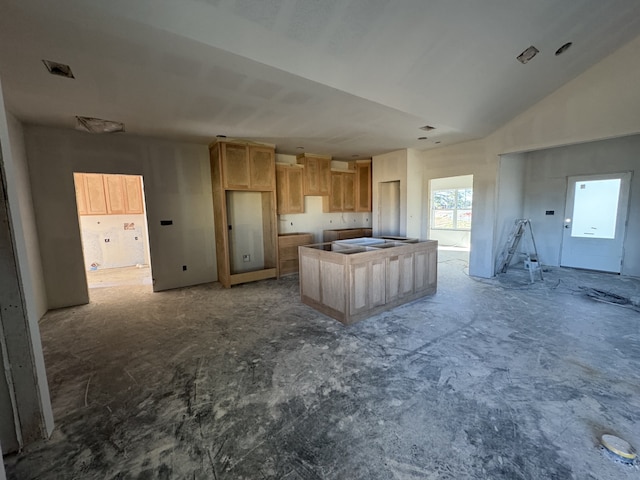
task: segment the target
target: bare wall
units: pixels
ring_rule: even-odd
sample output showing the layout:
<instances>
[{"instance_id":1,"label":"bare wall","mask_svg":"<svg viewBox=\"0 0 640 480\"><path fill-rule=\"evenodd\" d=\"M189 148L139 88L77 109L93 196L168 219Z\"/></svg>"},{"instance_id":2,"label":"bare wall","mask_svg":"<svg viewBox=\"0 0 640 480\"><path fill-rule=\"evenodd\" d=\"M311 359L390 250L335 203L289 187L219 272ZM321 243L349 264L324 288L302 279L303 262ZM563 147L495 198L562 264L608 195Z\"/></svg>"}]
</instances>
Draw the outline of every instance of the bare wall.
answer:
<instances>
[{"instance_id":1,"label":"bare wall","mask_svg":"<svg viewBox=\"0 0 640 480\"><path fill-rule=\"evenodd\" d=\"M49 309L88 303L88 296L75 198L73 172L143 175L149 234L150 252L155 291L209 282L217 280L214 240L212 200L208 146L181 143L127 135L94 135L68 130L33 126L26 129L27 151L45 282ZM161 227L160 220L171 220L174 224ZM187 265L187 270L183 272L182 265Z\"/></svg>"},{"instance_id":2,"label":"bare wall","mask_svg":"<svg viewBox=\"0 0 640 480\"><path fill-rule=\"evenodd\" d=\"M514 225L516 219L526 218L524 212L525 190L525 154L501 155L499 163L497 194L496 227L496 242L494 255L497 259L504 248L507 240L513 229ZM516 263L520 258L514 257L511 263ZM537 231L538 226L535 221L532 223Z\"/></svg>"},{"instance_id":3,"label":"bare wall","mask_svg":"<svg viewBox=\"0 0 640 480\"><path fill-rule=\"evenodd\" d=\"M571 176L634 171L631 182L628 223L624 248L625 253L622 274L636 276L640 276L640 249L637 244L640 237L640 135L632 136L543 150L525 154L526 162L526 182L525 215L532 219L535 230L536 240L542 263L549 265L559 265L567 187L567 177ZM556 215L550 216L544 215L546 210L554 210Z\"/></svg>"}]
</instances>

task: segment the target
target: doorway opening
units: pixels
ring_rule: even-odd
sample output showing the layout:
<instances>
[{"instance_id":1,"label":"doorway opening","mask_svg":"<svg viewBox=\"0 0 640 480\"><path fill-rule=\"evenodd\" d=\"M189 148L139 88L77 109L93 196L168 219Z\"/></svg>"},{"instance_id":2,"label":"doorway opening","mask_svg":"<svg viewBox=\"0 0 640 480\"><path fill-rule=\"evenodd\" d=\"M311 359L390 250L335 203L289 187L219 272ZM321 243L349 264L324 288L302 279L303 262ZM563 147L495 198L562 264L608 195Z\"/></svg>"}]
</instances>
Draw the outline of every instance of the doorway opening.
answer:
<instances>
[{"instance_id":1,"label":"doorway opening","mask_svg":"<svg viewBox=\"0 0 640 480\"><path fill-rule=\"evenodd\" d=\"M471 238L473 187L473 175L466 175L435 179L430 180L430 204L429 239L438 240L439 249L446 250L456 250L469 252Z\"/></svg>"},{"instance_id":2,"label":"doorway opening","mask_svg":"<svg viewBox=\"0 0 640 480\"><path fill-rule=\"evenodd\" d=\"M378 207L379 216L378 229L378 235L385 236L401 236L401 211L400 180L393 181L380 182L378 190L379 194Z\"/></svg>"},{"instance_id":3,"label":"doorway opening","mask_svg":"<svg viewBox=\"0 0 640 480\"><path fill-rule=\"evenodd\" d=\"M621 273L624 241L628 213L631 172L624 173L568 177L568 183L560 264L562 266L616 273Z\"/></svg>"},{"instance_id":4,"label":"doorway opening","mask_svg":"<svg viewBox=\"0 0 640 480\"><path fill-rule=\"evenodd\" d=\"M151 290L153 282L151 270L148 235L148 225L146 216L143 181L142 176L87 173L75 172L74 177L78 215L87 282L90 295L95 289L122 286L145 285Z\"/></svg>"}]
</instances>

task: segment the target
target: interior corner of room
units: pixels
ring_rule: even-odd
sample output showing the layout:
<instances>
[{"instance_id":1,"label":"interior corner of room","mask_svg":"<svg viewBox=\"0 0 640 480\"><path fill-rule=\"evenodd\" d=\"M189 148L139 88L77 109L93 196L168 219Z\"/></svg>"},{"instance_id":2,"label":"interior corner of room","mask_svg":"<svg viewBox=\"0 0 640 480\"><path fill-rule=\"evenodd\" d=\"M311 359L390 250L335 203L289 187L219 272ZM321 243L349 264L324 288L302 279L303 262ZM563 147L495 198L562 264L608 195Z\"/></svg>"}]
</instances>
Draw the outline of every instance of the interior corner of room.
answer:
<instances>
[{"instance_id":1,"label":"interior corner of room","mask_svg":"<svg viewBox=\"0 0 640 480\"><path fill-rule=\"evenodd\" d=\"M392 12L372 7L364 23L351 23L353 2L338 9L353 30L339 30L340 16L332 17L332 33L318 27L316 44L292 21L307 14L288 3L288 17L279 17L264 6L252 16L225 2L187 2L192 31L172 20L180 13L167 5L145 19L138 8L116 13L110 5L87 8L88 25L79 21L69 3L65 20L30 1L20 8L1 0L16 25L51 25L54 50L76 62L71 76L28 64L47 46L0 19L0 40L12 47L0 47L0 273L2 278L0 328L0 443L6 456L49 437L66 410L90 412L89 394L94 373L74 380L75 404L56 404L61 387L41 339L42 324L52 312L96 307L95 295L116 285L142 287L145 296L182 294L171 306L171 323L157 320L170 314L160 308L146 321L183 327L191 293L217 298L242 322L242 295L255 295L249 315L265 318L284 328L289 321L300 350L290 357L303 364L306 343L300 332L337 337L352 335L351 346L366 338L396 360L392 334L383 334L406 303L445 299L452 319L458 318L449 287L462 278L474 286L486 282L504 295L497 277L508 268L558 272L599 273L635 285L640 276L640 95L640 22L634 17L602 38L580 29L585 50L577 42L567 54L542 36L527 64L484 32L477 41L510 56L508 64L492 58L484 80L471 53L448 60L459 76L447 80L447 68L426 68L436 51L416 50L403 61L391 47L370 50L390 39L356 25L370 25L406 24L419 39L418 1ZM192 414L200 370L209 350L202 347L172 379L189 389L186 413ZM129 126L122 133L89 133L75 129L76 115L95 113L117 120L120 114ZM235 345L228 355L244 382L258 371L263 357ZM102 66L67 41L67 34L55 26L61 20L105 58ZM453 254L463 274L439 285L441 252ZM457 366L449 363L432 381L448 396ZM271 378L245 388L247 406L256 388L270 389L282 365L271 365ZM428 340L410 339L402 346L405 357L418 356ZM210 332L225 314L207 305L205 329ZM396 454L394 472L418 472L408 459ZM309 397L290 397L278 415L300 408ZM273 296L296 305L294 317L267 300ZM376 327L333 325L333 318L347 325L376 317ZM266 352L256 327L242 333ZM308 332L297 322L315 308ZM495 33L499 26L483 12L476 13ZM596 14L581 7L561 6L590 18ZM318 472L311 458L297 474ZM618 0L627 12L640 13L631 1ZM581 53L562 68L560 61L576 50ZM350 384L330 391L353 396ZM219 332L222 339L238 324L228 323ZM624 361L635 365L640 359L636 349ZM401 389L390 402L394 408L403 403ZM442 8L440 14L453 21L455 9ZM517 37L515 23L504 30L504 36ZM637 346L637 329L629 327L630 342ZM382 75L377 54L390 63ZM115 418L106 399L102 414ZM271 406L282 400L275 395L263 402ZM553 41L569 41L553 29ZM473 90L463 72L477 79ZM408 49L410 36L397 40ZM124 369L118 375L138 381ZM346 340L339 353L349 355Z\"/></svg>"}]
</instances>

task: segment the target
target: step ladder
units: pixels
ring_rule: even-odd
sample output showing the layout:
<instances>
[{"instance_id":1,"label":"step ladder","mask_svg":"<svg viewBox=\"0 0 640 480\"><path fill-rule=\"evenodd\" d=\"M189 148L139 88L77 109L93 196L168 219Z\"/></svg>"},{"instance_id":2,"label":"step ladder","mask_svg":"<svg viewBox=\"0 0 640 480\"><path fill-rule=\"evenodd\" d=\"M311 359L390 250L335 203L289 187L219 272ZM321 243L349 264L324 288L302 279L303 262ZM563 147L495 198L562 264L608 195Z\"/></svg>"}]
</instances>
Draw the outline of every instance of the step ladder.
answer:
<instances>
[{"instance_id":1,"label":"step ladder","mask_svg":"<svg viewBox=\"0 0 640 480\"><path fill-rule=\"evenodd\" d=\"M540 279L543 280L543 276L541 267L539 263L539 259L537 249L530 219L517 219L509 236L502 253L498 265L497 273L506 273L509 267L513 257L516 253L521 240L526 231L527 226L530 234L534 252L526 254L525 267L529 272L532 284L534 281L534 274L537 270L540 275Z\"/></svg>"}]
</instances>

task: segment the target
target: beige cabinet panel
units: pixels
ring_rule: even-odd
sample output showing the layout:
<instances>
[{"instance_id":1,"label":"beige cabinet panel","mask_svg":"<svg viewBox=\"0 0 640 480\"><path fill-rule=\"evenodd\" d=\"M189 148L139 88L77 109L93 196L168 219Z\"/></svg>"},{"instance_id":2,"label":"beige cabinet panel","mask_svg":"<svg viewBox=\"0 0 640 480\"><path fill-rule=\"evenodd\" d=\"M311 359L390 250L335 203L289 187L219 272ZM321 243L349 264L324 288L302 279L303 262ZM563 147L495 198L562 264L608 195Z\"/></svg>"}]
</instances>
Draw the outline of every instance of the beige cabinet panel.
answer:
<instances>
[{"instance_id":1,"label":"beige cabinet panel","mask_svg":"<svg viewBox=\"0 0 640 480\"><path fill-rule=\"evenodd\" d=\"M100 215L107 214L107 206L105 194L105 188L102 174L84 174L85 194L87 210L87 215Z\"/></svg>"},{"instance_id":2,"label":"beige cabinet panel","mask_svg":"<svg viewBox=\"0 0 640 480\"><path fill-rule=\"evenodd\" d=\"M368 212L372 211L372 176L371 161L358 161L356 164L356 174L355 199L356 203L355 207L355 211L360 212Z\"/></svg>"},{"instance_id":3,"label":"beige cabinet panel","mask_svg":"<svg viewBox=\"0 0 640 480\"><path fill-rule=\"evenodd\" d=\"M126 214L124 178L120 175L103 175L103 179L105 188L105 192L107 209L108 214Z\"/></svg>"},{"instance_id":4,"label":"beige cabinet panel","mask_svg":"<svg viewBox=\"0 0 640 480\"><path fill-rule=\"evenodd\" d=\"M307 196L328 196L330 192L331 158L322 156L307 154L301 154L297 156L297 162L304 166L303 194Z\"/></svg>"},{"instance_id":5,"label":"beige cabinet panel","mask_svg":"<svg viewBox=\"0 0 640 480\"><path fill-rule=\"evenodd\" d=\"M342 173L343 179L343 192L342 211L349 212L355 211L355 173Z\"/></svg>"},{"instance_id":6,"label":"beige cabinet panel","mask_svg":"<svg viewBox=\"0 0 640 480\"><path fill-rule=\"evenodd\" d=\"M84 174L80 173L74 173L74 181L76 197L77 209L79 215L86 215L88 211L87 210L87 202L86 198L84 178Z\"/></svg>"},{"instance_id":7,"label":"beige cabinet panel","mask_svg":"<svg viewBox=\"0 0 640 480\"><path fill-rule=\"evenodd\" d=\"M125 205L126 213L131 214L144 214L144 207L142 195L142 186L140 176L124 175Z\"/></svg>"},{"instance_id":8,"label":"beige cabinet panel","mask_svg":"<svg viewBox=\"0 0 640 480\"><path fill-rule=\"evenodd\" d=\"M249 152L250 188L253 190L273 190L275 187L275 173L274 164L275 166L274 152L272 148L264 147L259 147L249 146Z\"/></svg>"},{"instance_id":9,"label":"beige cabinet panel","mask_svg":"<svg viewBox=\"0 0 640 480\"><path fill-rule=\"evenodd\" d=\"M305 245L313 243L313 235L309 233L297 233L295 234L286 234L278 236L278 252L280 275L285 275L294 273L298 273L299 265L298 246Z\"/></svg>"},{"instance_id":10,"label":"beige cabinet panel","mask_svg":"<svg viewBox=\"0 0 640 480\"><path fill-rule=\"evenodd\" d=\"M222 154L222 169L225 189L248 189L250 184L250 171L248 153L248 148L246 145L226 144L221 144Z\"/></svg>"},{"instance_id":11,"label":"beige cabinet panel","mask_svg":"<svg viewBox=\"0 0 640 480\"><path fill-rule=\"evenodd\" d=\"M291 214L304 213L303 178L303 170L300 166L284 165L276 165L276 190L277 196L278 214Z\"/></svg>"}]
</instances>

